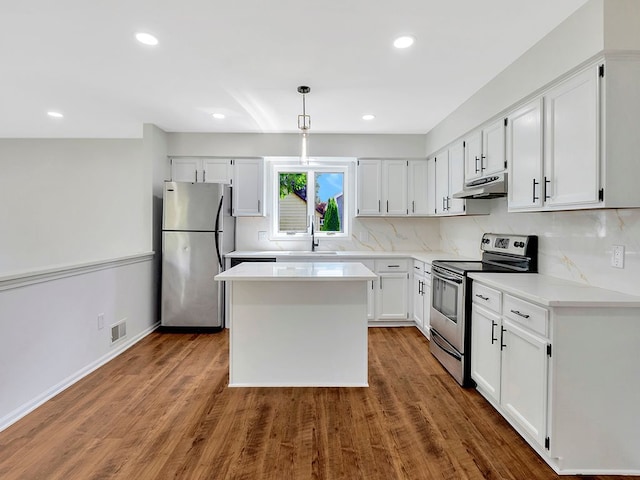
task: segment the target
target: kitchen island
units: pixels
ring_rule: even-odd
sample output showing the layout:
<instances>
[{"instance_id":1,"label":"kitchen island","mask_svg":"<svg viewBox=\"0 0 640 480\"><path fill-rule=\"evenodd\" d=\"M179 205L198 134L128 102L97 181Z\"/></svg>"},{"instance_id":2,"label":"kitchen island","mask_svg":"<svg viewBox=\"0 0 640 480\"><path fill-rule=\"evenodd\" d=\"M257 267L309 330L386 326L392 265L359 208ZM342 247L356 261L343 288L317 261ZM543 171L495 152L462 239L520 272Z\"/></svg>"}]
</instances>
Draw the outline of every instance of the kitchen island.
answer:
<instances>
[{"instance_id":1,"label":"kitchen island","mask_svg":"<svg viewBox=\"0 0 640 480\"><path fill-rule=\"evenodd\" d=\"M377 276L360 263L292 262L288 263L243 263L216 275L215 280L226 281L230 292L230 328L229 387L257 386L335 386L358 387L368 386L367 323L367 283Z\"/></svg>"}]
</instances>

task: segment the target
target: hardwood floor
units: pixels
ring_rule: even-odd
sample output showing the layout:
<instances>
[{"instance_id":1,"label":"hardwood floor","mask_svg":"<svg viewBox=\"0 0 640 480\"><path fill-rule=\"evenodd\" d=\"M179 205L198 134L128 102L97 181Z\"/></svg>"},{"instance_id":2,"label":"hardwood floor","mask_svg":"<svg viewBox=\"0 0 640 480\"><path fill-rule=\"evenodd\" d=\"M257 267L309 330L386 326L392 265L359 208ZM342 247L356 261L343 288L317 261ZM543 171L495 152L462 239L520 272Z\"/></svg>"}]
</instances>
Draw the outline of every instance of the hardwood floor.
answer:
<instances>
[{"instance_id":1,"label":"hardwood floor","mask_svg":"<svg viewBox=\"0 0 640 480\"><path fill-rule=\"evenodd\" d=\"M462 390L428 352L428 342L415 328L369 328L369 388L228 388L228 334L203 335L154 333L118 357L42 406L0 434L0 480L148 479L344 479L506 479L521 480L559 478L626 479L630 477L558 477L475 390Z\"/></svg>"}]
</instances>

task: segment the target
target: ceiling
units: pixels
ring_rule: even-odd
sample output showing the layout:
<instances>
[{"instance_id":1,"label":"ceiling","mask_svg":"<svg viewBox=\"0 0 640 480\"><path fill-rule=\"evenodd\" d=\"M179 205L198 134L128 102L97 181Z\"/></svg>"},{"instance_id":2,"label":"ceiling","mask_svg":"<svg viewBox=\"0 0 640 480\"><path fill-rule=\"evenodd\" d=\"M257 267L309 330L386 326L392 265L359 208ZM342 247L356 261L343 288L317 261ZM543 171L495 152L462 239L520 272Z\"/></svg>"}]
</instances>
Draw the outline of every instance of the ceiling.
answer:
<instances>
[{"instance_id":1,"label":"ceiling","mask_svg":"<svg viewBox=\"0 0 640 480\"><path fill-rule=\"evenodd\" d=\"M312 118L311 133L425 133L583 4L587 0L336 0L59 0L3 1L0 10L0 137L141 137L142 123L152 123L169 132L296 132L302 102L297 85L312 87L305 104ZM411 48L397 51L391 43L399 34L412 34L417 40ZM136 42L133 34L143 31L157 36L159 44L153 48ZM58 120L46 115L51 109L65 114ZM225 113L225 120L213 119L213 112ZM361 119L367 112L377 117L370 122Z\"/></svg>"}]
</instances>

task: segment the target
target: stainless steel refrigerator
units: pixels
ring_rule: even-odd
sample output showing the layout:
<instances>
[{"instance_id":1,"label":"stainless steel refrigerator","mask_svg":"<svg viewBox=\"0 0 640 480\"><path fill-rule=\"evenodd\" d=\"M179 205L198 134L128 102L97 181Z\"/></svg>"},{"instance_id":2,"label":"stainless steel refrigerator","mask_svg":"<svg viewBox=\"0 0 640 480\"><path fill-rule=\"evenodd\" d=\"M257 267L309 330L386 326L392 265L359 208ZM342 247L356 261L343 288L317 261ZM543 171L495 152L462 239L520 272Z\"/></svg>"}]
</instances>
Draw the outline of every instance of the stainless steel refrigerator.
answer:
<instances>
[{"instance_id":1,"label":"stainless steel refrigerator","mask_svg":"<svg viewBox=\"0 0 640 480\"><path fill-rule=\"evenodd\" d=\"M180 328L186 329L218 330L224 328L224 282L214 282L214 276L223 270L223 255L235 250L235 218L231 216L231 189L229 185L210 183L165 182L163 200L161 324L166 329Z\"/></svg>"}]
</instances>

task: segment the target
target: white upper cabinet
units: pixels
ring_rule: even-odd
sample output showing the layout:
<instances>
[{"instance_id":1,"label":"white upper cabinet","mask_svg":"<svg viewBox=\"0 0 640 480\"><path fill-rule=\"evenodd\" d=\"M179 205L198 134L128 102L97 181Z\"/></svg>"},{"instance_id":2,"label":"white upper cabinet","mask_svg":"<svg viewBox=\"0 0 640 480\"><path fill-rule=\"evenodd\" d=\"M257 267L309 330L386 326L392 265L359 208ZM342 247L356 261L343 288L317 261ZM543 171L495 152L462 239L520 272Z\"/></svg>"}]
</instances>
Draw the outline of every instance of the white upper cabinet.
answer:
<instances>
[{"instance_id":1,"label":"white upper cabinet","mask_svg":"<svg viewBox=\"0 0 640 480\"><path fill-rule=\"evenodd\" d=\"M434 192L428 188L428 163L426 159L409 160L408 165L408 207L409 215L426 215L434 212L429 210L429 194Z\"/></svg>"},{"instance_id":2,"label":"white upper cabinet","mask_svg":"<svg viewBox=\"0 0 640 480\"><path fill-rule=\"evenodd\" d=\"M509 169L508 186L508 201L510 209L525 209L538 208L542 206L543 154L542 114L543 102L540 98L533 101L514 112L508 117L507 136L507 157Z\"/></svg>"},{"instance_id":3,"label":"white upper cabinet","mask_svg":"<svg viewBox=\"0 0 640 480\"><path fill-rule=\"evenodd\" d=\"M502 172L506 169L505 146L505 120L501 119L489 125L482 130L482 147L483 153L481 157L481 170L482 176L490 175Z\"/></svg>"},{"instance_id":4,"label":"white upper cabinet","mask_svg":"<svg viewBox=\"0 0 640 480\"><path fill-rule=\"evenodd\" d=\"M232 160L219 158L193 157L175 157L171 159L171 165L172 181L183 182L210 183L232 183Z\"/></svg>"},{"instance_id":5,"label":"white upper cabinet","mask_svg":"<svg viewBox=\"0 0 640 480\"><path fill-rule=\"evenodd\" d=\"M383 160L373 159L359 159L357 165L357 215L364 216L404 216L408 214L407 201L407 176L408 160L387 159Z\"/></svg>"},{"instance_id":6,"label":"white upper cabinet","mask_svg":"<svg viewBox=\"0 0 640 480\"><path fill-rule=\"evenodd\" d=\"M427 212L434 215L437 213L436 202L436 164L435 157L432 157L427 160Z\"/></svg>"},{"instance_id":7,"label":"white upper cabinet","mask_svg":"<svg viewBox=\"0 0 640 480\"><path fill-rule=\"evenodd\" d=\"M407 202L407 174L408 162L405 160L382 160L382 198L384 202L383 209L383 213L387 215L408 215Z\"/></svg>"},{"instance_id":8,"label":"white upper cabinet","mask_svg":"<svg viewBox=\"0 0 640 480\"><path fill-rule=\"evenodd\" d=\"M471 134L465 138L464 163L464 178L467 183L478 178L502 172L506 169L505 160L505 123L503 118Z\"/></svg>"},{"instance_id":9,"label":"white upper cabinet","mask_svg":"<svg viewBox=\"0 0 640 480\"><path fill-rule=\"evenodd\" d=\"M482 173L481 167L482 151L482 131L479 130L469 135L465 140L465 179L467 182L481 177Z\"/></svg>"},{"instance_id":10,"label":"white upper cabinet","mask_svg":"<svg viewBox=\"0 0 640 480\"><path fill-rule=\"evenodd\" d=\"M640 60L636 57L611 55L602 61L582 69L545 91L540 97L510 114L507 130L507 153L509 168L508 211L540 210L545 211L596 208L640 207L640 191L637 187L637 179L640 175L640 164L636 152L640 151L640 136L637 132L637 126L640 122Z\"/></svg>"},{"instance_id":11,"label":"white upper cabinet","mask_svg":"<svg viewBox=\"0 0 640 480\"><path fill-rule=\"evenodd\" d=\"M233 174L233 161L229 159L202 159L203 182L212 183L223 183L227 184L232 183Z\"/></svg>"},{"instance_id":12,"label":"white upper cabinet","mask_svg":"<svg viewBox=\"0 0 640 480\"><path fill-rule=\"evenodd\" d=\"M237 217L244 216L265 216L264 203L264 162L262 158L251 158L247 159L234 159L233 205L233 215Z\"/></svg>"},{"instance_id":13,"label":"white upper cabinet","mask_svg":"<svg viewBox=\"0 0 640 480\"><path fill-rule=\"evenodd\" d=\"M193 158L171 158L171 180L178 182L202 182L201 159Z\"/></svg>"},{"instance_id":14,"label":"white upper cabinet","mask_svg":"<svg viewBox=\"0 0 640 480\"><path fill-rule=\"evenodd\" d=\"M599 85L598 66L593 66L557 86L544 95L545 113L545 139L544 180L543 193L545 203L549 206L565 206L598 203L599 179Z\"/></svg>"},{"instance_id":15,"label":"white upper cabinet","mask_svg":"<svg viewBox=\"0 0 640 480\"><path fill-rule=\"evenodd\" d=\"M468 200L453 198L454 194L460 192L464 186L465 162L465 144L461 140L437 154L428 161L433 162L428 165L428 175L435 177L435 197L431 211L435 211L435 215L452 215L485 214L489 213L489 204L483 200ZM434 170L433 175L430 170Z\"/></svg>"},{"instance_id":16,"label":"white upper cabinet","mask_svg":"<svg viewBox=\"0 0 640 480\"><path fill-rule=\"evenodd\" d=\"M382 211L382 195L381 180L382 164L380 160L360 159L357 163L357 215L381 215Z\"/></svg>"},{"instance_id":17,"label":"white upper cabinet","mask_svg":"<svg viewBox=\"0 0 640 480\"><path fill-rule=\"evenodd\" d=\"M450 198L449 193L449 153L447 149L434 156L435 168L435 210L436 214L446 214L448 209L448 202Z\"/></svg>"},{"instance_id":18,"label":"white upper cabinet","mask_svg":"<svg viewBox=\"0 0 640 480\"><path fill-rule=\"evenodd\" d=\"M447 202L447 214L460 214L465 212L465 200L453 198L454 194L464 189L464 172L465 150L463 142L457 142L449 148L448 163L449 161L449 192Z\"/></svg>"}]
</instances>

